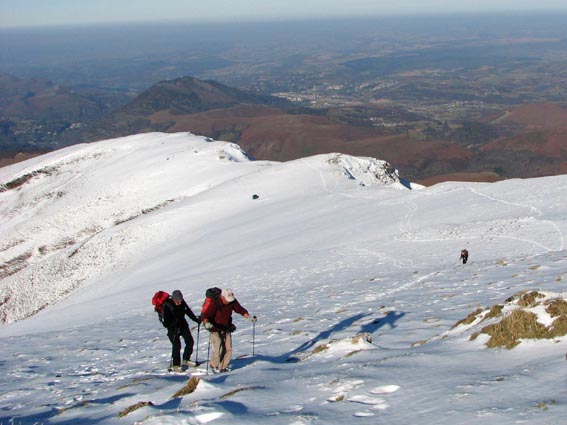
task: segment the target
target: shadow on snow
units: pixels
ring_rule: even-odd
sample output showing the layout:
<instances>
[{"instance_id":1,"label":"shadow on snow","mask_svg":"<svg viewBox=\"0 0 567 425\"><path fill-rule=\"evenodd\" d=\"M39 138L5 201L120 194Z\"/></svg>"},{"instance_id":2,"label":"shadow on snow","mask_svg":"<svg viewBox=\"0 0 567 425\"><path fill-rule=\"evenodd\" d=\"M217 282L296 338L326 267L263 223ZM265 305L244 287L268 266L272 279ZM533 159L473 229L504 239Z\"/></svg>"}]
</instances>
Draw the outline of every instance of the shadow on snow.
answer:
<instances>
[{"instance_id":1,"label":"shadow on snow","mask_svg":"<svg viewBox=\"0 0 567 425\"><path fill-rule=\"evenodd\" d=\"M329 329L321 332L313 338L305 342L295 349L292 350L279 356L266 356L261 354L257 354L253 357L243 356L234 360L234 363L237 368L244 367L252 363L256 360L260 360L274 363L295 362L299 362L300 358L297 355L312 348L319 342L330 339L332 335L340 332L352 327L358 322L372 315L360 313L341 321ZM396 322L406 315L404 312L389 311L385 316L377 318L368 323L361 325L360 330L356 333L367 333L371 334L386 326L392 328L396 328Z\"/></svg>"}]
</instances>

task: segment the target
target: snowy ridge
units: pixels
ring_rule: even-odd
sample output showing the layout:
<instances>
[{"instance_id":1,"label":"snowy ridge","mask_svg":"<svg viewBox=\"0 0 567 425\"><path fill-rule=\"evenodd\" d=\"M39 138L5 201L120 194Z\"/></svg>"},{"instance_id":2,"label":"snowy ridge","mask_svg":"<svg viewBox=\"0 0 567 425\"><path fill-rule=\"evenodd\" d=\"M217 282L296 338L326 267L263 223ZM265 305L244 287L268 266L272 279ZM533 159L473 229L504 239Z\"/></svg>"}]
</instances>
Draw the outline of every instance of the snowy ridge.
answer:
<instances>
[{"instance_id":1,"label":"snowy ridge","mask_svg":"<svg viewBox=\"0 0 567 425\"><path fill-rule=\"evenodd\" d=\"M147 238L160 238L148 228L143 235L122 232L117 226L128 221L160 209L207 189L233 177L232 173L216 173L209 161L219 167L225 162L249 161L246 155L237 145L218 142L188 134L149 134L76 146L0 170L0 178L3 182L0 204L2 243L0 247L0 276L3 280L2 297L4 301L0 307L0 322L22 319L56 301L92 278L110 272L123 263L124 258L132 255ZM206 163L209 173L201 184L187 184L187 179L193 179L201 170L198 163L190 170L188 160L197 156ZM138 166L124 169L124 163L129 162Z\"/></svg>"},{"instance_id":2,"label":"snowy ridge","mask_svg":"<svg viewBox=\"0 0 567 425\"><path fill-rule=\"evenodd\" d=\"M326 162L333 165L337 165L341 167L344 174L350 178L359 181L359 184L363 186L377 184L388 184L401 183L396 170L387 162L367 157L354 157L342 154L331 154Z\"/></svg>"},{"instance_id":3,"label":"snowy ridge","mask_svg":"<svg viewBox=\"0 0 567 425\"><path fill-rule=\"evenodd\" d=\"M560 334L523 338L512 348L488 348L487 328L521 310L535 314L541 325L561 325L567 287L567 218L566 176L500 182L493 184L447 183L412 191L385 162L330 153L283 163L249 161L237 146L188 134L156 133L74 147L0 170L1 257L0 306L8 322L0 326L0 423L162 424L352 424L362 423L464 425L559 424L567 414L564 370L567 338ZM232 287L239 301L259 320L254 324L236 315L232 372L208 375L204 366L193 372L201 378L194 392L172 397L188 382L188 376L166 373L171 346L150 302L154 291L181 289L190 307L198 313L207 287ZM209 337L205 329L194 326L195 359L206 361ZM461 248L470 250L469 261L465 266L458 261Z\"/></svg>"},{"instance_id":4,"label":"snowy ridge","mask_svg":"<svg viewBox=\"0 0 567 425\"><path fill-rule=\"evenodd\" d=\"M231 143L219 142L185 133L173 134L152 133L76 146L0 170L0 210L3 220L0 230L3 241L0 246L0 277L3 281L0 323L16 321L35 313L85 284L108 273L112 273L151 241L163 240L151 225L135 232L117 227L127 222L155 212L237 178L260 171L269 164L277 169L279 164L262 162L252 163L239 146ZM327 164L361 185L398 183L399 179L387 163L369 158L356 158L337 154L316 156L309 160L310 167L315 168Z\"/></svg>"}]
</instances>

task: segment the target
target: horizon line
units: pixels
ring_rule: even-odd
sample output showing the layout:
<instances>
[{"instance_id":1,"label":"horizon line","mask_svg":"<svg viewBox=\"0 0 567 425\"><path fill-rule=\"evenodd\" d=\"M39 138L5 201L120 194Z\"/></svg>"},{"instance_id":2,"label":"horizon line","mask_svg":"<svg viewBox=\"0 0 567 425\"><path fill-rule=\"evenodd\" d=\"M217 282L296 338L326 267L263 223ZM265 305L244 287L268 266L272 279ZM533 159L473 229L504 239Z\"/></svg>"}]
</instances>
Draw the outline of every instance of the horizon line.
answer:
<instances>
[{"instance_id":1,"label":"horizon line","mask_svg":"<svg viewBox=\"0 0 567 425\"><path fill-rule=\"evenodd\" d=\"M121 26L163 25L167 24L186 25L203 25L218 24L231 25L254 24L277 24L311 22L351 21L362 20L366 21L402 18L460 17L513 16L537 15L541 16L550 15L555 16L559 14L567 15L567 9L555 9L535 10L526 10L476 11L442 11L432 12L428 11L411 13L396 13L368 15L327 16L321 17L312 16L306 17L268 17L260 19L249 18L231 19L225 19L203 18L196 20L181 18L148 19L132 20L98 21L91 22L34 24L12 25L0 25L0 30L40 30L86 28Z\"/></svg>"}]
</instances>

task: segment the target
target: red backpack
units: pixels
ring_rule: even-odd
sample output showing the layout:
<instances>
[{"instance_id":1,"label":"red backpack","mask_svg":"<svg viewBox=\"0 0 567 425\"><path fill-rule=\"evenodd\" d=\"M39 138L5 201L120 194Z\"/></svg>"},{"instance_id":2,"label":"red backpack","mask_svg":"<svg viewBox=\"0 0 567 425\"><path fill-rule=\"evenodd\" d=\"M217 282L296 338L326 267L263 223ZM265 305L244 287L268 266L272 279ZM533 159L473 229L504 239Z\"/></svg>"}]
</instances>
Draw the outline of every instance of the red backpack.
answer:
<instances>
[{"instance_id":1,"label":"red backpack","mask_svg":"<svg viewBox=\"0 0 567 425\"><path fill-rule=\"evenodd\" d=\"M165 327L163 320L163 314L164 302L169 298L169 294L167 292L163 291L157 291L152 298L152 303L154 306L154 311L157 312L160 321Z\"/></svg>"}]
</instances>

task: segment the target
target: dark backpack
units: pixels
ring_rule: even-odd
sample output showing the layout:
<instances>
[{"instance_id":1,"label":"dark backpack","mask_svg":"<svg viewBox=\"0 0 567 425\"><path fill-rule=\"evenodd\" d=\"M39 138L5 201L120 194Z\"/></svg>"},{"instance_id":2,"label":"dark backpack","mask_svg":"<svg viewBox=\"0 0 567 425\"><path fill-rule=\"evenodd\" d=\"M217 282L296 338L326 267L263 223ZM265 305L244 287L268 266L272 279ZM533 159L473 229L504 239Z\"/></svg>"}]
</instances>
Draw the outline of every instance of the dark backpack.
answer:
<instances>
[{"instance_id":1,"label":"dark backpack","mask_svg":"<svg viewBox=\"0 0 567 425\"><path fill-rule=\"evenodd\" d=\"M222 304L220 300L221 292L223 291L219 288L217 287L213 287L206 290L206 299L203 305L204 306L207 301L208 298L212 299L216 301L216 310L217 312L220 308ZM213 324L214 327L224 330L224 327L214 323Z\"/></svg>"},{"instance_id":2,"label":"dark backpack","mask_svg":"<svg viewBox=\"0 0 567 425\"><path fill-rule=\"evenodd\" d=\"M163 320L163 315L164 303L168 298L169 300L169 295L167 292L163 291L157 291L154 295L152 299L152 303L154 306L154 310L158 315L158 317L161 323L165 326Z\"/></svg>"},{"instance_id":3,"label":"dark backpack","mask_svg":"<svg viewBox=\"0 0 567 425\"><path fill-rule=\"evenodd\" d=\"M206 290L206 298L212 298L216 300L219 300L222 290L220 288L216 287L213 287Z\"/></svg>"},{"instance_id":4,"label":"dark backpack","mask_svg":"<svg viewBox=\"0 0 567 425\"><path fill-rule=\"evenodd\" d=\"M203 308L207 302L207 299L212 299L216 301L216 308L217 312L219 308L221 304L220 297L222 290L217 287L213 287L206 290L206 295L205 293L206 298L203 304Z\"/></svg>"}]
</instances>

